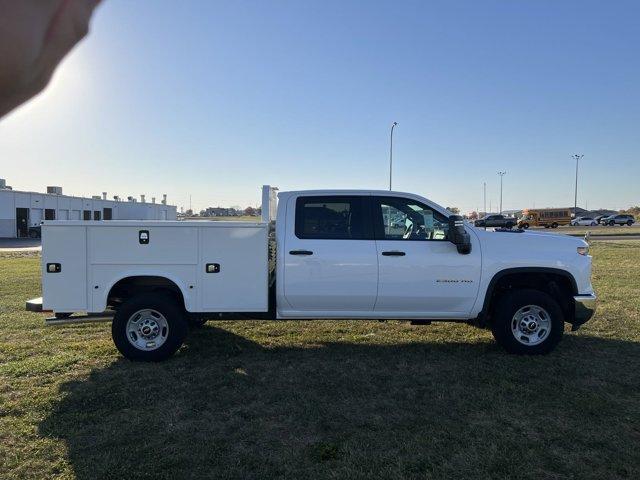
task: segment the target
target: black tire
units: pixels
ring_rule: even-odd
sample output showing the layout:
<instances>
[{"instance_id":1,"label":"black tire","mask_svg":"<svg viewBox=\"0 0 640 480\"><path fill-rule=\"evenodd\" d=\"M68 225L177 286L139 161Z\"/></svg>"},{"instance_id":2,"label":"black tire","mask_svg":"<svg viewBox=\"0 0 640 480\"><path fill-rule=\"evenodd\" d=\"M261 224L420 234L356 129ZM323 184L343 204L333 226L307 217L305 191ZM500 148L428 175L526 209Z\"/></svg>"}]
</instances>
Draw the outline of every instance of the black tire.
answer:
<instances>
[{"instance_id":1,"label":"black tire","mask_svg":"<svg viewBox=\"0 0 640 480\"><path fill-rule=\"evenodd\" d=\"M510 222L506 224L506 228L508 229L512 229L514 226L514 224Z\"/></svg>"},{"instance_id":2,"label":"black tire","mask_svg":"<svg viewBox=\"0 0 640 480\"><path fill-rule=\"evenodd\" d=\"M615 226L615 221L610 221L609 224L609 226Z\"/></svg>"},{"instance_id":3,"label":"black tire","mask_svg":"<svg viewBox=\"0 0 640 480\"><path fill-rule=\"evenodd\" d=\"M632 226L633 225L633 221L629 220L625 223L629 226Z\"/></svg>"},{"instance_id":4,"label":"black tire","mask_svg":"<svg viewBox=\"0 0 640 480\"><path fill-rule=\"evenodd\" d=\"M537 355L549 353L555 348L562 338L564 330L564 318L562 310L556 301L549 295L538 290L528 289L512 290L498 300L492 315L492 332L496 342L511 354L520 354ZM548 314L551 325L547 337L540 343L533 345L527 345L516 339L512 329L512 322L516 313L522 308L530 305L538 306L545 310Z\"/></svg>"},{"instance_id":5,"label":"black tire","mask_svg":"<svg viewBox=\"0 0 640 480\"><path fill-rule=\"evenodd\" d=\"M56 319L65 319L69 318L72 314L72 312L55 312L54 316L55 316Z\"/></svg>"},{"instance_id":6,"label":"black tire","mask_svg":"<svg viewBox=\"0 0 640 480\"><path fill-rule=\"evenodd\" d=\"M125 302L117 309L112 325L112 337L115 345L122 355L131 360L144 361L162 361L173 355L181 346L188 331L188 327L182 307L172 298L151 293L136 295ZM129 340L126 327L129 319L137 312L144 309L151 309L161 314L165 319L168 326L165 342L157 348L152 350L143 350L133 345Z\"/></svg>"},{"instance_id":7,"label":"black tire","mask_svg":"<svg viewBox=\"0 0 640 480\"><path fill-rule=\"evenodd\" d=\"M555 222L553 224L552 222L551 228L556 229L554 228L558 228L559 225Z\"/></svg>"},{"instance_id":8,"label":"black tire","mask_svg":"<svg viewBox=\"0 0 640 480\"><path fill-rule=\"evenodd\" d=\"M523 223L521 226L521 228L526 229L524 230L529 229L530 225L527 223Z\"/></svg>"}]
</instances>

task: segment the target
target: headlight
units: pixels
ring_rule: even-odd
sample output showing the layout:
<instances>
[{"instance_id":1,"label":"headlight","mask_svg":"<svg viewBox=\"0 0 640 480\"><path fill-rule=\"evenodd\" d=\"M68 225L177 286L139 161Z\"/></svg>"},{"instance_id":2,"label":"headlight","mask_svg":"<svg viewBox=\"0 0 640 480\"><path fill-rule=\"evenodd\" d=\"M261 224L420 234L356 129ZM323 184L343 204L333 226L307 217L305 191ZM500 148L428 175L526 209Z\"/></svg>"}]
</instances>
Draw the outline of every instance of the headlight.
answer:
<instances>
[{"instance_id":1,"label":"headlight","mask_svg":"<svg viewBox=\"0 0 640 480\"><path fill-rule=\"evenodd\" d=\"M585 256L589 254L589 246L580 246L578 247L577 248L577 253L581 255Z\"/></svg>"}]
</instances>

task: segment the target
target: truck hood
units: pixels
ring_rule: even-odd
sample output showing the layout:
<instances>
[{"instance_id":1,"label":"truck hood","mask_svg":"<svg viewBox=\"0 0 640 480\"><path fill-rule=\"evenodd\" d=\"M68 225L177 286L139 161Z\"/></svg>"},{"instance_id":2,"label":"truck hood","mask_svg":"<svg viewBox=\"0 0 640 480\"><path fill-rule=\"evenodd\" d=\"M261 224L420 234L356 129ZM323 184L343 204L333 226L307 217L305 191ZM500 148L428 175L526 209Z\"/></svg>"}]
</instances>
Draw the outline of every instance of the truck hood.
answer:
<instances>
[{"instance_id":1,"label":"truck hood","mask_svg":"<svg viewBox=\"0 0 640 480\"><path fill-rule=\"evenodd\" d=\"M530 231L497 231L480 229L471 227L473 231L483 245L490 244L507 248L511 247L518 248L531 248L537 250L570 250L575 253L577 248L581 246L588 246L587 242L582 238L562 234Z\"/></svg>"}]
</instances>

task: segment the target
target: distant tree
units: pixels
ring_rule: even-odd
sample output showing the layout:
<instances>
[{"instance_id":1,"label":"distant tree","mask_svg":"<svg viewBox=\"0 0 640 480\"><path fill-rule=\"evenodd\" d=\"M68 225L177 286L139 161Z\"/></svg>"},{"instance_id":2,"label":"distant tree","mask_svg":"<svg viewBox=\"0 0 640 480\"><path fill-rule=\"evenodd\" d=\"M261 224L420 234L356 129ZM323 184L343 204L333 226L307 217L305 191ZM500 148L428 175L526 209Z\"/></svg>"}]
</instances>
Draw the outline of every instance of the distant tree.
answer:
<instances>
[{"instance_id":1,"label":"distant tree","mask_svg":"<svg viewBox=\"0 0 640 480\"><path fill-rule=\"evenodd\" d=\"M473 220L477 220L479 217L479 213L477 211L473 211L468 215L468 219Z\"/></svg>"},{"instance_id":2,"label":"distant tree","mask_svg":"<svg viewBox=\"0 0 640 480\"><path fill-rule=\"evenodd\" d=\"M446 209L454 214L459 214L460 212L459 208L455 207L446 207Z\"/></svg>"},{"instance_id":3,"label":"distant tree","mask_svg":"<svg viewBox=\"0 0 640 480\"><path fill-rule=\"evenodd\" d=\"M622 211L621 209L620 213L623 214L630 214L636 216L640 216L640 206L634 206Z\"/></svg>"},{"instance_id":4,"label":"distant tree","mask_svg":"<svg viewBox=\"0 0 640 480\"><path fill-rule=\"evenodd\" d=\"M193 211L192 209L188 209L185 211L185 215L189 217L193 216Z\"/></svg>"},{"instance_id":5,"label":"distant tree","mask_svg":"<svg viewBox=\"0 0 640 480\"><path fill-rule=\"evenodd\" d=\"M253 216L257 213L255 213L255 209L253 207L249 206L244 211L244 215L247 216Z\"/></svg>"}]
</instances>

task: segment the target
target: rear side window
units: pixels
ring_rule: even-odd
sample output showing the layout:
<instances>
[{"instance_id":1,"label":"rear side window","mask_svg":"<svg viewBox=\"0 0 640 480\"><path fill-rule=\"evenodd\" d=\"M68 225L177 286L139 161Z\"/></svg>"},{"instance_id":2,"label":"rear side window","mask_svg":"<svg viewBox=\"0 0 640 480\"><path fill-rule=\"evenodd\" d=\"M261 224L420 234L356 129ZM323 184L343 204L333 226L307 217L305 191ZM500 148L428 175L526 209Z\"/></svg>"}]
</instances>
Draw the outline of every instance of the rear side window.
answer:
<instances>
[{"instance_id":1,"label":"rear side window","mask_svg":"<svg viewBox=\"0 0 640 480\"><path fill-rule=\"evenodd\" d=\"M366 220L370 217L366 213L367 209L366 198L361 196L319 196L315 197L301 197L296 200L296 208L295 235L301 239L320 239L351 240L372 239L371 222Z\"/></svg>"}]
</instances>

